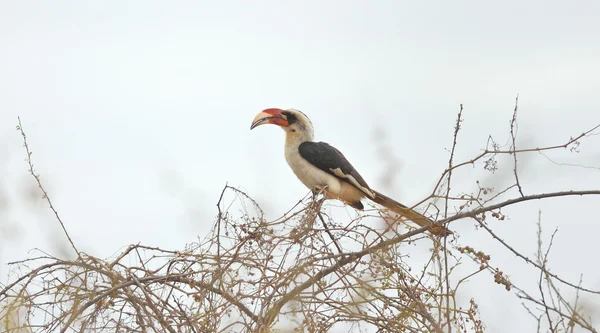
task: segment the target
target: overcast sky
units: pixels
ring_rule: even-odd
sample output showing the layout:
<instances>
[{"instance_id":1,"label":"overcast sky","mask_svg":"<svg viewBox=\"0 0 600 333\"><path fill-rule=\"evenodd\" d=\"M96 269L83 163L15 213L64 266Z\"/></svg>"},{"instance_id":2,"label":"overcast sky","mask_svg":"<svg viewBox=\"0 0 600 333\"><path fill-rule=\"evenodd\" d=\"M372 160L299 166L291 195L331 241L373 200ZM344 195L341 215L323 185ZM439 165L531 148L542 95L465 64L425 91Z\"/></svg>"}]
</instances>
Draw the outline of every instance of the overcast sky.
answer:
<instances>
[{"instance_id":1,"label":"overcast sky","mask_svg":"<svg viewBox=\"0 0 600 333\"><path fill-rule=\"evenodd\" d=\"M534 146L561 144L600 122L600 1L432 1L299 1L295 2L263 1L143 1L60 1L44 2L0 1L0 253L0 263L25 258L29 249L38 248L55 253L61 233L27 173L21 139L15 128L19 115L28 136L36 168L75 241L83 251L108 258L127 244L138 243L177 249L205 234L213 222L220 190L226 183L240 187L266 207L269 219L279 217L308 192L287 167L283 155L283 132L273 126L249 131L250 122L259 111L268 107L299 108L313 120L316 138L339 147L371 185L410 205L427 195L446 165L456 113L461 102L465 107L458 159L467 159L478 153L490 135L505 140L515 98L519 93L519 145ZM547 232L560 228L551 261L554 270L575 281L583 272L585 286L600 290L600 268L580 254L591 251L600 229L596 212L600 198L563 199L530 203L511 211L514 217L493 228L529 256L535 252L535 221L541 208ZM550 155L556 163L578 163L589 168L558 166L536 154L524 162L521 179L528 194L559 190L600 188L600 135L582 142L579 155L561 151ZM488 294L499 301L480 305L483 318L492 333L533 326L514 295L490 287L490 277L472 282L473 295L486 299ZM487 236L466 221L453 226L461 235L460 244L478 246L494 254L494 264L517 276L520 261L492 244ZM509 159L495 176L476 168L460 176L465 190L473 191L477 179L497 185L507 183ZM387 145L398 162L390 184L382 179L387 168L377 148ZM1 266L0 273L6 281L7 266Z\"/></svg>"}]
</instances>

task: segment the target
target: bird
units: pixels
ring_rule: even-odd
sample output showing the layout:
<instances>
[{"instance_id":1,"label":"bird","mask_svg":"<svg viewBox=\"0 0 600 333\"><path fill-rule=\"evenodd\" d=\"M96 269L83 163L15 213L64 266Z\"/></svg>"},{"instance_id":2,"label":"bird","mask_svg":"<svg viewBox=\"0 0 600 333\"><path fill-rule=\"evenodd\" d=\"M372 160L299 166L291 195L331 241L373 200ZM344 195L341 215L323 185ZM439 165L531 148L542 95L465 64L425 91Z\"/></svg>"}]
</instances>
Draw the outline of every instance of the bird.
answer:
<instances>
[{"instance_id":1,"label":"bird","mask_svg":"<svg viewBox=\"0 0 600 333\"><path fill-rule=\"evenodd\" d=\"M371 188L360 174L340 151L327 143L314 141L314 129L311 120L301 111L294 109L267 108L258 113L252 122L250 130L262 125L271 124L281 127L286 132L285 143L285 157L288 164L299 180L315 194L323 193L326 199L337 199L358 210L363 210L364 206L360 199L366 198L412 221L422 227L428 227L429 232L438 236L451 235L451 231L412 209Z\"/></svg>"}]
</instances>

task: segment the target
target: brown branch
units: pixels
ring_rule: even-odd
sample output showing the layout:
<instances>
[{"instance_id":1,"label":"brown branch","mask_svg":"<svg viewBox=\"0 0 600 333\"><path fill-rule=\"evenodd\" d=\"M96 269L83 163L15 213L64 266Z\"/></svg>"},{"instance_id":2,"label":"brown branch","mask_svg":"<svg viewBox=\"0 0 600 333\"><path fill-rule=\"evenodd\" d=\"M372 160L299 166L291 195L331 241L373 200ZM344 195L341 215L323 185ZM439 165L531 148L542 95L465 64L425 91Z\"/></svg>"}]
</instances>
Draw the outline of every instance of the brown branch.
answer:
<instances>
[{"instance_id":1,"label":"brown branch","mask_svg":"<svg viewBox=\"0 0 600 333\"><path fill-rule=\"evenodd\" d=\"M527 300L543 307L547 310L553 311L562 317L570 320L584 328L592 332L596 333L598 331L586 323L582 323L577 317L576 315L569 315L554 307L549 306L536 299L528 294L522 290L518 290L523 294L516 296L520 298Z\"/></svg>"},{"instance_id":2,"label":"brown branch","mask_svg":"<svg viewBox=\"0 0 600 333\"><path fill-rule=\"evenodd\" d=\"M538 244L537 253L539 264L541 267L538 282L538 289L540 293L541 298L541 302L544 304L546 317L551 331L554 331L554 325L549 313L545 295L543 288L543 283L544 273L547 272L546 265L549 252L552 246L554 237L558 229L556 229L552 235L549 245L545 254L543 254L542 243L541 213L541 211L538 211L537 234L537 242Z\"/></svg>"},{"instance_id":3,"label":"brown branch","mask_svg":"<svg viewBox=\"0 0 600 333\"><path fill-rule=\"evenodd\" d=\"M516 152L516 135L518 128L517 120L518 100L519 96L517 95L514 108L513 116L510 123L510 133L512 141L511 150ZM517 153L515 152L511 155L513 155L514 165L513 172L515 177L516 183L518 190L522 197L524 196L522 188L519 180L517 168Z\"/></svg>"},{"instance_id":4,"label":"brown branch","mask_svg":"<svg viewBox=\"0 0 600 333\"><path fill-rule=\"evenodd\" d=\"M335 264L323 269L303 283L293 289L276 302L267 313L262 323L264 327L268 327L273 323L285 304L292 300L304 290L310 287L325 277L338 270L342 267L358 260L368 254L396 244L413 236L427 231L429 227L421 227L391 239L380 242L373 246L360 251L349 253L341 257ZM585 191L569 191L539 194L521 197L505 201L504 202L473 210L473 211L456 215L437 222L444 225L456 220L468 217L474 217L485 212L522 202L547 198L576 195L600 195L600 190L589 190ZM584 288L580 288L580 290L600 295L600 291L595 291ZM561 282L577 287L562 280Z\"/></svg>"},{"instance_id":5,"label":"brown branch","mask_svg":"<svg viewBox=\"0 0 600 333\"><path fill-rule=\"evenodd\" d=\"M35 173L34 167L31 158L32 153L29 149L27 138L22 126L21 121L19 116L18 119L18 124L17 130L19 130L22 137L27 156L26 160L28 164L29 168L28 172L33 176L38 185L38 188L42 191L43 195L43 199L47 201L51 210L60 224L62 229L75 253L76 253L79 257L80 253L72 240L66 228L57 211L54 207L48 194L42 184L40 180L40 176Z\"/></svg>"},{"instance_id":6,"label":"brown branch","mask_svg":"<svg viewBox=\"0 0 600 333\"><path fill-rule=\"evenodd\" d=\"M571 196L598 195L600 195L600 190L574 190L572 191L565 191L545 193L533 195L526 196L507 200L503 202L485 207L479 208L468 212L457 214L448 218L437 221L437 223L442 224L447 224L453 221L461 219L468 217L473 217L482 213L493 210L516 204L522 202L556 197ZM425 228L420 228L416 230L424 229Z\"/></svg>"},{"instance_id":7,"label":"brown branch","mask_svg":"<svg viewBox=\"0 0 600 333\"><path fill-rule=\"evenodd\" d=\"M148 276L137 279L137 283L164 283L168 281L182 282L186 284L199 286L221 296L234 305L241 311L249 317L255 322L259 322L259 318L236 298L228 293L216 288L211 285L205 284L188 278L186 277L194 273L187 274L177 274L161 276ZM88 308L115 291L136 284L136 280L129 279L99 294L76 310L74 309L69 319L61 331L63 333L67 331L72 323Z\"/></svg>"},{"instance_id":8,"label":"brown branch","mask_svg":"<svg viewBox=\"0 0 600 333\"><path fill-rule=\"evenodd\" d=\"M461 103L460 108L457 118L454 130L451 152L448 163L448 174L444 210L444 218L448 217L449 198L450 194L451 186L452 169L455 150L457 145L457 138L461 127L463 107ZM448 326L448 333L452 333L452 328L450 316L450 293L449 270L448 266L447 243L447 239L448 233L444 233L443 247L445 280L446 296L446 319Z\"/></svg>"},{"instance_id":9,"label":"brown branch","mask_svg":"<svg viewBox=\"0 0 600 333\"><path fill-rule=\"evenodd\" d=\"M498 236L479 218L474 216L479 214L475 214L472 216L468 216L475 220L483 228L495 239L501 244L514 254L528 263L543 271L550 276L565 284L578 290L579 290L594 294L600 294L600 291L591 290L574 284L567 281L561 278L557 275L548 271L543 267L539 265L532 260L517 251ZM581 191L584 192L589 192L587 193L573 193L573 195L598 194L600 194L600 191Z\"/></svg>"},{"instance_id":10,"label":"brown branch","mask_svg":"<svg viewBox=\"0 0 600 333\"><path fill-rule=\"evenodd\" d=\"M412 208L416 207L435 195L438 189L442 182L445 178L448 173L458 168L466 165L473 164L489 154L515 154L527 152L539 152L547 150L552 150L562 148L566 148L575 143L580 139L586 136L590 136L592 132L599 128L600 128L600 124L599 124L582 133L574 138L570 138L566 143L558 145L550 146L539 148L532 148L516 150L491 150L486 148L485 150L475 157L469 160L462 162L444 170L438 180L430 196L415 204Z\"/></svg>"},{"instance_id":11,"label":"brown branch","mask_svg":"<svg viewBox=\"0 0 600 333\"><path fill-rule=\"evenodd\" d=\"M154 305L151 297L147 291L145 285L141 285L143 284L132 274L130 274L130 279L134 281L134 284L138 286L142 291L147 301L147 305L155 314L158 320L164 328L165 327L171 333L176 333L176 332L169 324L165 319L161 311L157 309L155 305Z\"/></svg>"},{"instance_id":12,"label":"brown branch","mask_svg":"<svg viewBox=\"0 0 600 333\"><path fill-rule=\"evenodd\" d=\"M328 227L320 211L317 211L317 214L320 219L325 230L328 235L337 249L338 251L338 253L343 253L343 251L341 247L338 243L334 236ZM320 206L319 204L319 208L320 210Z\"/></svg>"}]
</instances>

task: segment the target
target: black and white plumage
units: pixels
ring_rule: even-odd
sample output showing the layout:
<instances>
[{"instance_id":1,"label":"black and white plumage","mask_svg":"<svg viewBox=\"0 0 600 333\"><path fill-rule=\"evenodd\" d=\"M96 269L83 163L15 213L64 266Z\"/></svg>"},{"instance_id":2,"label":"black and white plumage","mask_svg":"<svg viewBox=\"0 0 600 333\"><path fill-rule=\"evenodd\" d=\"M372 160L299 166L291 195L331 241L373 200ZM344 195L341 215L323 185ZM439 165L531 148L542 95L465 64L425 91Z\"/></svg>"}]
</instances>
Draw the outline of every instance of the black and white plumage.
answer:
<instances>
[{"instance_id":1,"label":"black and white plumage","mask_svg":"<svg viewBox=\"0 0 600 333\"><path fill-rule=\"evenodd\" d=\"M313 142L314 129L311 122L305 114L297 110L291 109L285 110L273 108L264 110L256 116L252 124L251 129L264 124L274 124L279 126L286 132L285 153L286 160L293 171L302 183L314 192L322 189L326 197L340 200L359 210L364 208L361 199L365 197L422 226L430 226L430 232L440 235L451 234L449 230L436 224L431 220L415 211L372 189L358 172L340 151L325 142Z\"/></svg>"},{"instance_id":2,"label":"black and white plumage","mask_svg":"<svg viewBox=\"0 0 600 333\"><path fill-rule=\"evenodd\" d=\"M366 182L354 167L350 163L340 151L325 142L314 142L306 141L299 145L298 150L301 157L319 169L352 185L364 193L364 195L372 199L375 199L375 194ZM356 202L349 202L349 204L358 209L363 209L364 207L360 200Z\"/></svg>"}]
</instances>

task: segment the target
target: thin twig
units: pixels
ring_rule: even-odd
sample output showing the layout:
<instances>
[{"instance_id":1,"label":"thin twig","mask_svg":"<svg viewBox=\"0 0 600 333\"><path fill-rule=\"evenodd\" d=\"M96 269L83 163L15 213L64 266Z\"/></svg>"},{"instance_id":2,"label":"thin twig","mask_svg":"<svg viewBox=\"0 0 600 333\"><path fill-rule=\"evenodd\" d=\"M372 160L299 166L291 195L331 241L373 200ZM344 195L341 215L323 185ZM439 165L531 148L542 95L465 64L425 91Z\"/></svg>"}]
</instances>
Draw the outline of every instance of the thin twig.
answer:
<instances>
[{"instance_id":1,"label":"thin twig","mask_svg":"<svg viewBox=\"0 0 600 333\"><path fill-rule=\"evenodd\" d=\"M72 240L66 228L57 211L54 207L48 194L42 184L40 180L40 176L35 173L34 166L31 159L32 152L30 150L27 142L27 138L22 125L20 117L18 117L18 123L17 130L19 130L22 137L27 156L26 160L28 164L29 168L28 172L33 176L38 185L38 188L42 191L43 195L43 199L47 201L51 210L60 224L62 229L75 253L80 257L80 253Z\"/></svg>"},{"instance_id":2,"label":"thin twig","mask_svg":"<svg viewBox=\"0 0 600 333\"><path fill-rule=\"evenodd\" d=\"M517 168L516 138L518 129L517 118L518 102L519 96L517 95L516 99L512 118L510 124L510 132L512 143L510 149L516 152L511 155L513 155L514 165L513 171L518 189L521 197L524 197L523 191L519 180Z\"/></svg>"},{"instance_id":3,"label":"thin twig","mask_svg":"<svg viewBox=\"0 0 600 333\"><path fill-rule=\"evenodd\" d=\"M341 247L338 243L334 236L329 229L320 211L318 211L317 214L320 219L325 230L334 244L338 251L338 253L343 253L343 251Z\"/></svg>"},{"instance_id":4,"label":"thin twig","mask_svg":"<svg viewBox=\"0 0 600 333\"><path fill-rule=\"evenodd\" d=\"M548 271L543 267L533 261L516 250L493 232L480 218L476 217L477 214L469 217L471 217L478 222L480 226L486 230L491 236L502 244L506 248L514 254L527 262L527 263L532 265L541 270L545 271L548 275L569 286L582 291L594 294L600 294L600 291L593 290L582 287L569 282L561 278L557 275ZM600 191L594 191L598 193L587 193L590 194L600 194ZM585 192L590 192L589 190Z\"/></svg>"},{"instance_id":5,"label":"thin twig","mask_svg":"<svg viewBox=\"0 0 600 333\"><path fill-rule=\"evenodd\" d=\"M444 218L448 218L449 196L450 198L451 183L452 171L454 155L457 144L457 138L461 127L462 119L463 105L460 103L460 109L455 124L451 152L448 163L448 174L444 210ZM451 291L450 289L449 274L447 250L447 239L448 233L444 233L443 245L444 263L446 298L446 319L448 327L448 333L452 333L452 328L450 314L450 295Z\"/></svg>"}]
</instances>

